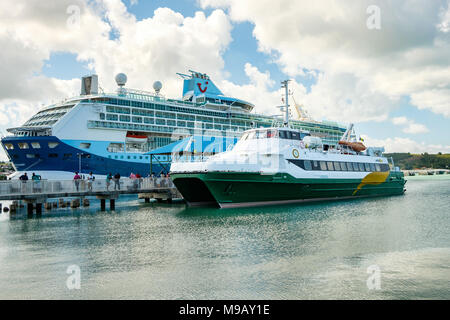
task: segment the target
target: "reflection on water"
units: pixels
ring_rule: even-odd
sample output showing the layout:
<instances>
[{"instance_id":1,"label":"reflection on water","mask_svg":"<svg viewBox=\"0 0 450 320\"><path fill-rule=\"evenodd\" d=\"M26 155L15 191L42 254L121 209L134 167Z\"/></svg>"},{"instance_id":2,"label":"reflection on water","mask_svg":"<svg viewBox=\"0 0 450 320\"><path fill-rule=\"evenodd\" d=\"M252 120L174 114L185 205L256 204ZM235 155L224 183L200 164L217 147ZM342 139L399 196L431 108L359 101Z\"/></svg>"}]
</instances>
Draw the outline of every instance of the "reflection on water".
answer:
<instances>
[{"instance_id":1,"label":"reflection on water","mask_svg":"<svg viewBox=\"0 0 450 320\"><path fill-rule=\"evenodd\" d=\"M45 214L39 219L26 219L22 214L11 220L0 214L0 299L28 298L61 299L83 298L218 299L331 299L335 298L356 299L399 299L450 298L449 245L450 179L429 179L408 180L406 196L297 205L239 209L187 208L183 204L166 205L144 204L130 198L117 204L117 212L100 212L98 207L82 210L63 210ZM66 286L66 268L72 264L81 267L81 290L68 290ZM367 267L377 265L381 272L381 290L369 290L366 283L369 276Z\"/></svg>"}]
</instances>

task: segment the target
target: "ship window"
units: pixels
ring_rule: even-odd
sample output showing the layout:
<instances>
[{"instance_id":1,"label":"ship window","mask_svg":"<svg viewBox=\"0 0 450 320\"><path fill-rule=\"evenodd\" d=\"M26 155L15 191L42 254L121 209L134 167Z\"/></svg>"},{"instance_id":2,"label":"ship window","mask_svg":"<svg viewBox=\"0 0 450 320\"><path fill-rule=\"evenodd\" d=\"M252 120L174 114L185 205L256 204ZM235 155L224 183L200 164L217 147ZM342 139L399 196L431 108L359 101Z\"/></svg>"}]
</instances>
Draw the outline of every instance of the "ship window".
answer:
<instances>
[{"instance_id":1,"label":"ship window","mask_svg":"<svg viewBox=\"0 0 450 320\"><path fill-rule=\"evenodd\" d=\"M106 117L107 120L114 121L118 121L118 116L114 114L107 114Z\"/></svg>"},{"instance_id":2,"label":"ship window","mask_svg":"<svg viewBox=\"0 0 450 320\"><path fill-rule=\"evenodd\" d=\"M70 153L66 154L64 154L63 158L66 159L72 158L72 154Z\"/></svg>"},{"instance_id":3,"label":"ship window","mask_svg":"<svg viewBox=\"0 0 450 320\"><path fill-rule=\"evenodd\" d=\"M299 132L291 132L291 139L296 140L300 140L300 136Z\"/></svg>"},{"instance_id":4,"label":"ship window","mask_svg":"<svg viewBox=\"0 0 450 320\"><path fill-rule=\"evenodd\" d=\"M346 163L347 167L347 171L354 171L353 168L353 164L350 162L348 162Z\"/></svg>"},{"instance_id":5,"label":"ship window","mask_svg":"<svg viewBox=\"0 0 450 320\"><path fill-rule=\"evenodd\" d=\"M118 159L118 156L117 155L113 158Z\"/></svg>"},{"instance_id":6,"label":"ship window","mask_svg":"<svg viewBox=\"0 0 450 320\"><path fill-rule=\"evenodd\" d=\"M334 169L333 162L327 162L327 169L330 171L334 171Z\"/></svg>"},{"instance_id":7,"label":"ship window","mask_svg":"<svg viewBox=\"0 0 450 320\"><path fill-rule=\"evenodd\" d=\"M347 171L347 166L345 162L340 162L341 170L343 171Z\"/></svg>"},{"instance_id":8,"label":"ship window","mask_svg":"<svg viewBox=\"0 0 450 320\"><path fill-rule=\"evenodd\" d=\"M360 171L364 172L365 171L364 164L363 163L359 163L359 171Z\"/></svg>"},{"instance_id":9,"label":"ship window","mask_svg":"<svg viewBox=\"0 0 450 320\"><path fill-rule=\"evenodd\" d=\"M105 120L105 114L104 113L100 113L99 116L101 120Z\"/></svg>"},{"instance_id":10,"label":"ship window","mask_svg":"<svg viewBox=\"0 0 450 320\"><path fill-rule=\"evenodd\" d=\"M36 155L34 154L26 154L26 158L27 158L31 159L36 157Z\"/></svg>"},{"instance_id":11,"label":"ship window","mask_svg":"<svg viewBox=\"0 0 450 320\"><path fill-rule=\"evenodd\" d=\"M39 143L37 142L32 142L31 144L34 149L40 149L41 147Z\"/></svg>"},{"instance_id":12,"label":"ship window","mask_svg":"<svg viewBox=\"0 0 450 320\"><path fill-rule=\"evenodd\" d=\"M18 143L19 148L22 149L29 149L29 147L28 143Z\"/></svg>"},{"instance_id":13,"label":"ship window","mask_svg":"<svg viewBox=\"0 0 450 320\"><path fill-rule=\"evenodd\" d=\"M13 144L7 143L6 145L5 143L5 148L8 150L13 150L14 148Z\"/></svg>"},{"instance_id":14,"label":"ship window","mask_svg":"<svg viewBox=\"0 0 450 320\"><path fill-rule=\"evenodd\" d=\"M358 163L353 163L353 167L354 171L360 171Z\"/></svg>"},{"instance_id":15,"label":"ship window","mask_svg":"<svg viewBox=\"0 0 450 320\"><path fill-rule=\"evenodd\" d=\"M54 153L52 153L47 156L50 158L57 158L58 156L58 154Z\"/></svg>"},{"instance_id":16,"label":"ship window","mask_svg":"<svg viewBox=\"0 0 450 320\"><path fill-rule=\"evenodd\" d=\"M89 149L91 147L91 143L80 143L80 148L87 149Z\"/></svg>"},{"instance_id":17,"label":"ship window","mask_svg":"<svg viewBox=\"0 0 450 320\"><path fill-rule=\"evenodd\" d=\"M326 171L327 169L327 167L326 162L322 161L320 161L320 167L322 171Z\"/></svg>"},{"instance_id":18,"label":"ship window","mask_svg":"<svg viewBox=\"0 0 450 320\"><path fill-rule=\"evenodd\" d=\"M334 170L337 171L341 171L340 163L338 162L334 162Z\"/></svg>"},{"instance_id":19,"label":"ship window","mask_svg":"<svg viewBox=\"0 0 450 320\"><path fill-rule=\"evenodd\" d=\"M364 165L365 167L365 171L370 172L368 171L372 171L371 170L369 163L365 163Z\"/></svg>"},{"instance_id":20,"label":"ship window","mask_svg":"<svg viewBox=\"0 0 450 320\"><path fill-rule=\"evenodd\" d=\"M314 161L312 162L313 168L313 170L320 170L319 162L318 161Z\"/></svg>"},{"instance_id":21,"label":"ship window","mask_svg":"<svg viewBox=\"0 0 450 320\"><path fill-rule=\"evenodd\" d=\"M268 130L267 133L267 138L276 138L277 136L277 131L275 130Z\"/></svg>"},{"instance_id":22,"label":"ship window","mask_svg":"<svg viewBox=\"0 0 450 320\"><path fill-rule=\"evenodd\" d=\"M279 135L281 139L286 139L286 131L279 131Z\"/></svg>"},{"instance_id":23,"label":"ship window","mask_svg":"<svg viewBox=\"0 0 450 320\"><path fill-rule=\"evenodd\" d=\"M49 142L48 145L49 148L51 149L55 148L60 144L57 142Z\"/></svg>"},{"instance_id":24,"label":"ship window","mask_svg":"<svg viewBox=\"0 0 450 320\"><path fill-rule=\"evenodd\" d=\"M375 165L376 171L380 172L381 170L381 168L379 164L377 162Z\"/></svg>"},{"instance_id":25,"label":"ship window","mask_svg":"<svg viewBox=\"0 0 450 320\"><path fill-rule=\"evenodd\" d=\"M305 170L312 170L311 161L307 160L305 160L304 163Z\"/></svg>"},{"instance_id":26,"label":"ship window","mask_svg":"<svg viewBox=\"0 0 450 320\"><path fill-rule=\"evenodd\" d=\"M374 163L370 163L370 171L374 172L375 170L376 172L375 164Z\"/></svg>"},{"instance_id":27,"label":"ship window","mask_svg":"<svg viewBox=\"0 0 450 320\"><path fill-rule=\"evenodd\" d=\"M291 132L290 131L286 131L286 139L291 139Z\"/></svg>"},{"instance_id":28,"label":"ship window","mask_svg":"<svg viewBox=\"0 0 450 320\"><path fill-rule=\"evenodd\" d=\"M126 116L122 115L120 117L120 121L126 122L130 122L130 116Z\"/></svg>"}]
</instances>

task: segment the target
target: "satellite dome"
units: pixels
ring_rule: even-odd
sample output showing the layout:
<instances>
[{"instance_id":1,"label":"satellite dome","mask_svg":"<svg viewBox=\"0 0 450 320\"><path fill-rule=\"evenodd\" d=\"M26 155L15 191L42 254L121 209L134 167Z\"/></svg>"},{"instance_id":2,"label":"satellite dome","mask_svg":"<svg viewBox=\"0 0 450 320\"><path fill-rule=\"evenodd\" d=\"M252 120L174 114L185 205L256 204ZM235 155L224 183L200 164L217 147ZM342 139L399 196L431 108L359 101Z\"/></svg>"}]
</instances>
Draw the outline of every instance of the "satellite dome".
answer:
<instances>
[{"instance_id":1,"label":"satellite dome","mask_svg":"<svg viewBox=\"0 0 450 320\"><path fill-rule=\"evenodd\" d=\"M118 86L124 86L126 84L127 80L127 76L123 73L120 73L116 75L115 80Z\"/></svg>"},{"instance_id":2,"label":"satellite dome","mask_svg":"<svg viewBox=\"0 0 450 320\"><path fill-rule=\"evenodd\" d=\"M162 88L162 83L160 81L156 81L155 83L154 81L153 88L155 91L156 92L158 93Z\"/></svg>"}]
</instances>

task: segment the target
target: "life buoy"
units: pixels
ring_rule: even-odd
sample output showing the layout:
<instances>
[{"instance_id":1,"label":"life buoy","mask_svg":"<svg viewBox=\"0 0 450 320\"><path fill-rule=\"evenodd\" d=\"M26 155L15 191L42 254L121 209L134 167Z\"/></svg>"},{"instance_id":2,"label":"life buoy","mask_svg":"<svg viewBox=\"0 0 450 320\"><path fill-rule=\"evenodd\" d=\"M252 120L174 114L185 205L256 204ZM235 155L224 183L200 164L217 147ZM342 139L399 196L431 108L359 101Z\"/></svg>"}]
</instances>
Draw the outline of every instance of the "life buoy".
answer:
<instances>
[{"instance_id":1,"label":"life buoy","mask_svg":"<svg viewBox=\"0 0 450 320\"><path fill-rule=\"evenodd\" d=\"M299 157L299 151L297 149L293 149L292 154L294 157L294 158L298 159Z\"/></svg>"}]
</instances>

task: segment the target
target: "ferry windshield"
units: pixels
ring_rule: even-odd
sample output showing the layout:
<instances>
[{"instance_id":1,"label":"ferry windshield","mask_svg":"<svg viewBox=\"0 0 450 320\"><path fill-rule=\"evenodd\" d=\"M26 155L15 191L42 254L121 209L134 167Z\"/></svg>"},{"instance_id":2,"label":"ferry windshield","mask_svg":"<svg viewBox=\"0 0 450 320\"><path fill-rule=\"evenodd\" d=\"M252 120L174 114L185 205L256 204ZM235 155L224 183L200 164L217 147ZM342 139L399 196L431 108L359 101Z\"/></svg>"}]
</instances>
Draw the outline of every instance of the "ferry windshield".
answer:
<instances>
[{"instance_id":1,"label":"ferry windshield","mask_svg":"<svg viewBox=\"0 0 450 320\"><path fill-rule=\"evenodd\" d=\"M280 130L270 129L268 130L261 130L253 131L245 133L244 134L241 138L241 141L256 139L276 138L294 140L300 140L305 137L309 135L309 133L301 133L296 131Z\"/></svg>"}]
</instances>

